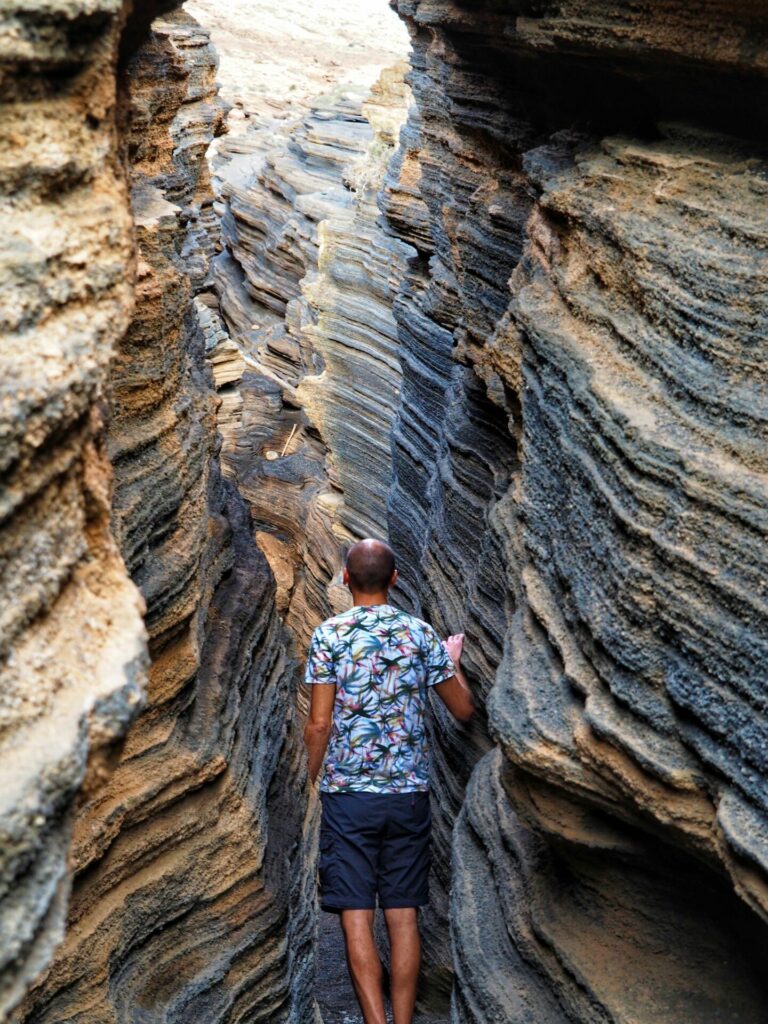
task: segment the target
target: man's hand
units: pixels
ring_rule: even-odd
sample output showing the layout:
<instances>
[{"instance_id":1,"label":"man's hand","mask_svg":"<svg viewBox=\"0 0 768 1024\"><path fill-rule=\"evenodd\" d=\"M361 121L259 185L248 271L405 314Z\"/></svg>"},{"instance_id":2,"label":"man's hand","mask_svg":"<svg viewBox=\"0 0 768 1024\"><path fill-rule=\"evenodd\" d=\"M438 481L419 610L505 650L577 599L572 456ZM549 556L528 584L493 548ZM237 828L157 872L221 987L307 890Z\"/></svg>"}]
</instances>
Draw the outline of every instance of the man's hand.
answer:
<instances>
[{"instance_id":1,"label":"man's hand","mask_svg":"<svg viewBox=\"0 0 768 1024\"><path fill-rule=\"evenodd\" d=\"M462 633L449 636L444 642L455 667L459 667L462 654L465 635Z\"/></svg>"},{"instance_id":2,"label":"man's hand","mask_svg":"<svg viewBox=\"0 0 768 1024\"><path fill-rule=\"evenodd\" d=\"M475 707L469 686L460 665L465 635L461 633L449 636L444 642L454 665L455 674L442 683L434 686L434 690L455 718L462 722L468 722L474 713Z\"/></svg>"}]
</instances>

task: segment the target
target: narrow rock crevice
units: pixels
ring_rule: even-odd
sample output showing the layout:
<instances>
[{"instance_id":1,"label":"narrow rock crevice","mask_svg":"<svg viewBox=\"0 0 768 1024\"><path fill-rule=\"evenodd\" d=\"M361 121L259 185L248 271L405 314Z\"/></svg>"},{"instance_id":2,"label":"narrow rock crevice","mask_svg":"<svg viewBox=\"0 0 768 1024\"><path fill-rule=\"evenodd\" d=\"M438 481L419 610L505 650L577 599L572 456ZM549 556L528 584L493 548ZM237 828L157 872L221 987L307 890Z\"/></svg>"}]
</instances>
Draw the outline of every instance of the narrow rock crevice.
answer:
<instances>
[{"instance_id":1,"label":"narrow rock crevice","mask_svg":"<svg viewBox=\"0 0 768 1024\"><path fill-rule=\"evenodd\" d=\"M258 122L219 144L214 162L220 200L223 251L213 264L216 304L204 296L209 356L221 395L222 464L248 502L256 534L278 580L278 604L288 626L303 648L317 623L346 604L348 597L338 578L342 544L365 535L386 533L386 504L391 461L389 433L401 381L392 306L395 286L410 249L381 230L375 199L408 102L403 65L385 70L368 95L359 88L341 87L314 102L304 117L278 133Z\"/></svg>"},{"instance_id":2,"label":"narrow rock crevice","mask_svg":"<svg viewBox=\"0 0 768 1024\"><path fill-rule=\"evenodd\" d=\"M751 4L618 3L395 0L413 47L363 4L342 25L331 9L192 1L184 14L173 4L23 4L2 22L2 331L2 400L0 788L0 1017L21 1022L307 1022L355 1020L338 974L315 974L317 803L307 795L299 661L314 626L349 601L339 576L344 545L366 534L388 536L399 558L397 602L467 640L466 668L481 708L466 728L433 708L434 859L420 1010L456 1024L520 1019L619 1024L760 1024L768 995L760 961L768 924L765 550L766 106L768 15ZM321 26L335 28L322 60L313 56ZM208 29L222 42L220 72Z\"/></svg>"}]
</instances>

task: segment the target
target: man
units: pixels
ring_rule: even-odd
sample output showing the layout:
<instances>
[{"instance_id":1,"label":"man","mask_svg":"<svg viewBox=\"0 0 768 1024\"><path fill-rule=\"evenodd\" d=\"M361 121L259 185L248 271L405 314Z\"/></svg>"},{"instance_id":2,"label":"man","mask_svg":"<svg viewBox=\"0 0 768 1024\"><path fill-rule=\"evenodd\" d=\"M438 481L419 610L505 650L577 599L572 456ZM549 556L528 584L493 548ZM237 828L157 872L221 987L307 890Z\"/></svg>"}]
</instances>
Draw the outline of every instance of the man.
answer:
<instances>
[{"instance_id":1,"label":"man","mask_svg":"<svg viewBox=\"0 0 768 1024\"><path fill-rule=\"evenodd\" d=\"M390 940L391 1000L395 1024L412 1024L421 953L416 910L428 901L430 810L428 787L428 751L425 724L428 688L434 691L458 720L468 721L474 710L471 694L459 665L464 634L452 636L442 643L430 625L389 605L387 592L397 580L393 551L385 544L368 538L351 547L342 578L351 591L355 607L324 622L313 634L305 678L312 685L310 712L305 734L312 783L323 765L320 873L322 908L340 914L351 977L366 1024L386 1024L381 967L373 930L376 899L383 910Z\"/></svg>"}]
</instances>

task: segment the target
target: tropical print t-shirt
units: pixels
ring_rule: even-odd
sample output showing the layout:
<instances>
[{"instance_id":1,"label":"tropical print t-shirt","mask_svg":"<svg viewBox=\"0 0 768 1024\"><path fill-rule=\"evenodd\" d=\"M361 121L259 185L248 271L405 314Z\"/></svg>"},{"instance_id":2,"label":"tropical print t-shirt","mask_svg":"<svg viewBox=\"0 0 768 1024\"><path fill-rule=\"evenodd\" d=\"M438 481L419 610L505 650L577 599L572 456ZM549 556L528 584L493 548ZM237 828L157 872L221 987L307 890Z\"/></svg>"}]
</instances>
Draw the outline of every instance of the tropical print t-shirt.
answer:
<instances>
[{"instance_id":1,"label":"tropical print t-shirt","mask_svg":"<svg viewBox=\"0 0 768 1024\"><path fill-rule=\"evenodd\" d=\"M381 793L422 791L428 789L428 744L425 723L427 687L445 682L455 672L448 650L430 625L387 604L355 607L324 622L313 634L306 670L307 684L335 684L336 692L331 735L321 785L323 792L376 792Z\"/></svg>"}]
</instances>

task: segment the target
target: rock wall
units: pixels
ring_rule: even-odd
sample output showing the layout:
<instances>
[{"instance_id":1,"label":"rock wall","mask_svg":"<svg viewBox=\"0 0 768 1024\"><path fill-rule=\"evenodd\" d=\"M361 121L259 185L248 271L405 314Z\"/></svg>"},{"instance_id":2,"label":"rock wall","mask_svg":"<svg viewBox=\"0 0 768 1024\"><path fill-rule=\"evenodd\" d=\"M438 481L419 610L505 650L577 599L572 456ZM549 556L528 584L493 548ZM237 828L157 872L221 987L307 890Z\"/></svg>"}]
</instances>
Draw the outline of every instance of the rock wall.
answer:
<instances>
[{"instance_id":1,"label":"rock wall","mask_svg":"<svg viewBox=\"0 0 768 1024\"><path fill-rule=\"evenodd\" d=\"M224 440L222 463L248 501L256 533L278 581L278 604L299 646L305 647L315 626L350 600L339 580L342 545L361 536L386 534L386 506L390 475L390 434L400 379L392 301L411 249L381 229L375 198L407 107L402 66L384 72L369 96L366 90L340 87L315 101L305 116L282 132L261 123L220 143L215 170L220 182L223 252L214 262L215 295L198 300L209 337L209 353L221 398L220 425Z\"/></svg>"},{"instance_id":2,"label":"rock wall","mask_svg":"<svg viewBox=\"0 0 768 1024\"><path fill-rule=\"evenodd\" d=\"M757 951L766 947L768 832L766 737L765 470L766 190L760 138L765 128L767 14L751 5L617 4L475 3L399 0L415 46L409 79L417 103L382 199L391 227L418 250L395 303L403 367L402 399L397 422L389 524L411 601L441 628L468 634L468 671L485 704L486 718L465 734L438 719L438 892L428 929L428 955L436 989L448 990L450 959L455 963L454 1021L756 1022L765 1016L766 986ZM443 938L449 885L452 949Z\"/></svg>"},{"instance_id":3,"label":"rock wall","mask_svg":"<svg viewBox=\"0 0 768 1024\"><path fill-rule=\"evenodd\" d=\"M112 351L130 322L133 300L129 270L132 260L131 220L115 136L115 56L124 16L120 4L91 4L77 13L73 5L33 3L2 11L0 233L3 241L0 268L2 488L0 499L2 685L0 689L0 932L2 936L0 1018L19 1001L27 984L47 963L64 929L70 880L66 867L75 800L97 787L141 701L146 657L141 602L110 532L110 467L104 444L104 389ZM77 37L72 36L73 18L80 15Z\"/></svg>"},{"instance_id":4,"label":"rock wall","mask_svg":"<svg viewBox=\"0 0 768 1024\"><path fill-rule=\"evenodd\" d=\"M16 748L2 768L12 781L4 845L4 955L9 963L6 1010L50 960L17 1011L18 1021L251 1020L314 1021L311 981L314 892L308 864L316 822L306 807L303 751L294 710L296 675L290 640L276 616L272 575L251 538L247 507L219 471L216 407L192 295L207 275L213 207L204 152L223 121L214 81L217 62L205 32L181 13L154 22L150 35L131 22L122 34L121 90L115 91L115 62L123 19L101 11L92 17L93 47L71 53L89 18L71 32L69 8L60 15L18 18L29 37L23 59L37 62L33 43L50 39L58 65L45 81L25 180L11 181L9 206L33 211L17 230L15 331L26 332L39 365L15 362L24 428L8 450L10 528L3 536L20 566L5 578L16 617L5 637L19 641L8 668L16 673L18 697L8 701L7 742ZM146 705L119 749L115 747L143 698ZM130 207L119 154L130 164ZM141 5L136 20L146 23L153 12Z\"/></svg>"},{"instance_id":5,"label":"rock wall","mask_svg":"<svg viewBox=\"0 0 768 1024\"><path fill-rule=\"evenodd\" d=\"M212 50L199 25L177 13L147 29L161 4L24 4L2 21L2 262L2 551L0 889L0 1015L26 1021L312 1021L313 814L305 808L292 649L277 606L303 646L312 627L343 599L334 579L346 540L388 529L402 569L401 600L447 631L468 633L467 669L484 709L468 729L435 714L436 853L432 906L424 921L428 1005L451 1001L454 1021L535 1020L623 1024L756 1024L764 1019L767 994L759 956L767 939L765 441L767 14L756 4L611 3L397 0L414 42L410 82L415 100L381 198L385 226L372 203L408 100L396 74L385 76L366 107L360 94L337 89L290 129L242 131L218 150L224 249L208 275L217 232L204 151L223 123ZM223 477L206 349L219 391Z\"/></svg>"}]
</instances>

